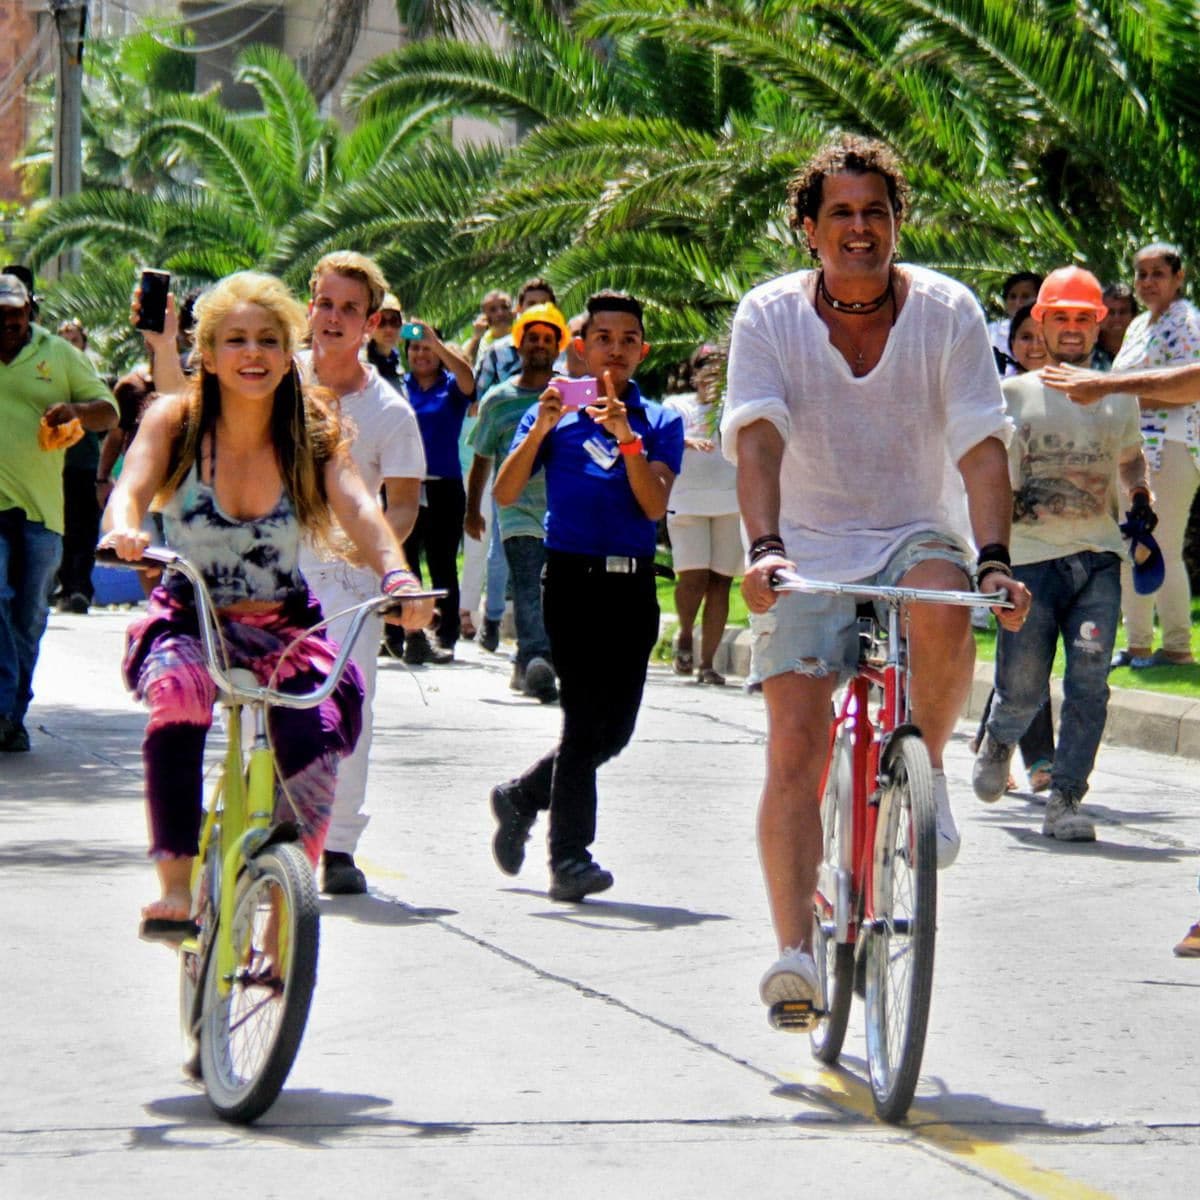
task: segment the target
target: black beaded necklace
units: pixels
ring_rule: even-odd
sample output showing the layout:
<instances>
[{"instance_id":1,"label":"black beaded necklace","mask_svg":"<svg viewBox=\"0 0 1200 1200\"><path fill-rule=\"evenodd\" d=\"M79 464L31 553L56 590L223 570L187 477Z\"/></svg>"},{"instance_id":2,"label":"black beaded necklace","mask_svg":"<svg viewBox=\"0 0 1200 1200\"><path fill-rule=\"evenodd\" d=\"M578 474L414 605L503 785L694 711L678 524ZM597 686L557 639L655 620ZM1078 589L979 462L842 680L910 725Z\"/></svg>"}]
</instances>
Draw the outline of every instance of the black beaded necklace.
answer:
<instances>
[{"instance_id":1,"label":"black beaded necklace","mask_svg":"<svg viewBox=\"0 0 1200 1200\"><path fill-rule=\"evenodd\" d=\"M854 316L871 315L879 311L890 302L893 306L893 325L895 304L894 287L894 273L890 268L887 286L879 296L870 300L859 302L849 302L836 299L827 289L823 269L818 272L817 287L819 297L834 310L840 313Z\"/></svg>"}]
</instances>

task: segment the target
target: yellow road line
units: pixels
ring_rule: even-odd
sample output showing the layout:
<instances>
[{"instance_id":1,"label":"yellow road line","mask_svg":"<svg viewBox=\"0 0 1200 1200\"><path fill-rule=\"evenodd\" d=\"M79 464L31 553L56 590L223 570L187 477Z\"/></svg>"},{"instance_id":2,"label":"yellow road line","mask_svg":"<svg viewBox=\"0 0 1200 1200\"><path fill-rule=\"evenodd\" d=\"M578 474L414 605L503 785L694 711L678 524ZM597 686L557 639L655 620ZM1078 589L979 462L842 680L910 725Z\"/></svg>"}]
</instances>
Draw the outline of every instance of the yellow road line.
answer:
<instances>
[{"instance_id":1,"label":"yellow road line","mask_svg":"<svg viewBox=\"0 0 1200 1200\"><path fill-rule=\"evenodd\" d=\"M1111 1195L1069 1178L1057 1172L1040 1167L1024 1156L990 1139L973 1136L963 1128L948 1123L943 1115L914 1106L907 1115L910 1126L895 1126L915 1139L933 1144L959 1158L970 1160L972 1164L1033 1196L1048 1200L1114 1200ZM814 1068L809 1075L789 1075L785 1077L811 1090L825 1092L839 1106L867 1118L874 1119L873 1097L867 1084L843 1071Z\"/></svg>"}]
</instances>

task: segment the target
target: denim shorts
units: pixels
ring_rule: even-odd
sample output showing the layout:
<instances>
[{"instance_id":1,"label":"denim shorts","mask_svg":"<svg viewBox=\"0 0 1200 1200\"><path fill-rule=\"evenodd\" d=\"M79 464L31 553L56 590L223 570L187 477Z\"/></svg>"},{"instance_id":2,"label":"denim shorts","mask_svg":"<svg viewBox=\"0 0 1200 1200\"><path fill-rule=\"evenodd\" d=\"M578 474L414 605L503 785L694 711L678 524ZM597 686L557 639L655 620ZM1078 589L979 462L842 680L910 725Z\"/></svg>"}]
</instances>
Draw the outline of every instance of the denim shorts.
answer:
<instances>
[{"instance_id":1,"label":"denim shorts","mask_svg":"<svg viewBox=\"0 0 1200 1200\"><path fill-rule=\"evenodd\" d=\"M765 613L749 616L752 636L751 667L746 687L757 690L765 679L791 672L819 678L835 674L841 683L855 675L859 656L857 602L853 596L834 596L789 592L781 594L772 608ZM974 563L970 551L957 535L924 529L902 540L879 572L854 582L878 586L895 586L909 570L921 562L932 559L950 562L971 576Z\"/></svg>"}]
</instances>

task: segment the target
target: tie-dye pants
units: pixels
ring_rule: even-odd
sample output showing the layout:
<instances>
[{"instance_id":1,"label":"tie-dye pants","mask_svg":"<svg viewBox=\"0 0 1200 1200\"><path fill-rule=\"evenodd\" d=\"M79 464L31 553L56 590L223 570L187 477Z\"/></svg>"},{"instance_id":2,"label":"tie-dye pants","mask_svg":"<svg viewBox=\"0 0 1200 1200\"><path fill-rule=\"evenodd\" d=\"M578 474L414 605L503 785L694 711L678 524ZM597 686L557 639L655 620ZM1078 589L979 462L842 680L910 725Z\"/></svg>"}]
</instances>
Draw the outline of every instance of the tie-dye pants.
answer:
<instances>
[{"instance_id":1,"label":"tie-dye pants","mask_svg":"<svg viewBox=\"0 0 1200 1200\"><path fill-rule=\"evenodd\" d=\"M159 588L151 596L146 616L129 627L123 671L127 685L150 708L143 749L151 858L186 857L196 855L202 815L202 779L205 742L218 692L207 670L195 612ZM332 809L338 760L352 752L361 730L363 684L357 668L351 662L330 698L314 709L271 709L267 727L286 794L277 786L276 820L298 820L305 851L315 865L321 853ZM311 692L327 678L339 648L322 635L310 634L282 658L287 644L321 619L318 605L307 594L268 613L242 614L221 622L229 668L250 669L261 683L292 694Z\"/></svg>"}]
</instances>

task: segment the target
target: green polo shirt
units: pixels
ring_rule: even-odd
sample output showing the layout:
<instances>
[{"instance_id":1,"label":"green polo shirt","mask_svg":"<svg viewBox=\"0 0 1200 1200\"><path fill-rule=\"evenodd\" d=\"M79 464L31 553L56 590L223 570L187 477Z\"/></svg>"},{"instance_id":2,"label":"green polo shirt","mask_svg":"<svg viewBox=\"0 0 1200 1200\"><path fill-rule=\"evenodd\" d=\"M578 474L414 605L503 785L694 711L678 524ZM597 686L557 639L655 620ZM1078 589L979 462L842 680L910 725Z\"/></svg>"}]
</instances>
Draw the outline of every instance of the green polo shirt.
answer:
<instances>
[{"instance_id":1,"label":"green polo shirt","mask_svg":"<svg viewBox=\"0 0 1200 1200\"><path fill-rule=\"evenodd\" d=\"M63 450L42 451L36 437L43 412L59 403L84 403L107 400L117 412L116 402L87 357L63 339L33 323L30 339L10 364L0 363L0 510L20 508L30 520L40 522L53 532L63 532Z\"/></svg>"}]
</instances>

